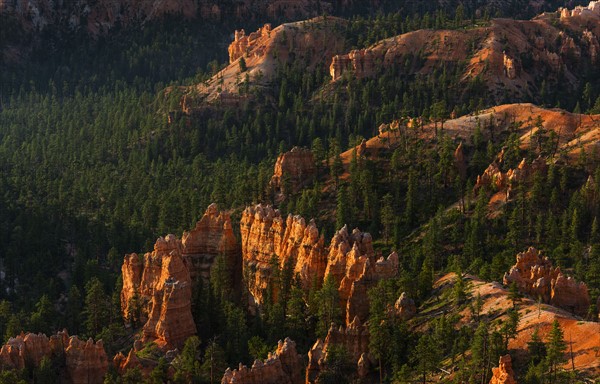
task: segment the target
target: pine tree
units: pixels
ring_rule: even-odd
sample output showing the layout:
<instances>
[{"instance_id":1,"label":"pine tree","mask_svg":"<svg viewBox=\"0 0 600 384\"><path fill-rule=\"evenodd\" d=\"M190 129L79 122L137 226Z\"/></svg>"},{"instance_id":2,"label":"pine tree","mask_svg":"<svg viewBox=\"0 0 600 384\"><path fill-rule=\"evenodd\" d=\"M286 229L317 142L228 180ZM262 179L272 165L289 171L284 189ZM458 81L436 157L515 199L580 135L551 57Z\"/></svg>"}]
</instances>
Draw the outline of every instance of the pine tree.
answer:
<instances>
[{"instance_id":1,"label":"pine tree","mask_svg":"<svg viewBox=\"0 0 600 384\"><path fill-rule=\"evenodd\" d=\"M567 346L564 340L564 336L563 331L557 319L555 319L552 325L552 328L548 335L546 360L550 369L550 378L553 383L556 379L558 368L561 363L565 361L564 353L567 348Z\"/></svg>"},{"instance_id":2,"label":"pine tree","mask_svg":"<svg viewBox=\"0 0 600 384\"><path fill-rule=\"evenodd\" d=\"M434 371L436 369L440 359L439 353L439 349L434 338L428 334L425 334L420 337L413 353L413 359L416 363L416 369L422 377L423 384L427 384L427 374Z\"/></svg>"},{"instance_id":3,"label":"pine tree","mask_svg":"<svg viewBox=\"0 0 600 384\"><path fill-rule=\"evenodd\" d=\"M239 62L239 69L241 73L245 72L247 71L247 67L246 62L244 58L245 57L240 57Z\"/></svg>"},{"instance_id":4,"label":"pine tree","mask_svg":"<svg viewBox=\"0 0 600 384\"><path fill-rule=\"evenodd\" d=\"M87 331L90 336L95 336L99 334L104 326L108 325L110 312L109 309L109 298L105 293L102 284L98 279L94 277L85 286L86 293L85 302L85 309L83 313L85 317L85 323Z\"/></svg>"},{"instance_id":5,"label":"pine tree","mask_svg":"<svg viewBox=\"0 0 600 384\"><path fill-rule=\"evenodd\" d=\"M513 308L515 308L517 303L521 301L522 297L521 293L520 293L517 285L514 281L510 284L509 288L509 292L508 297L512 302L513 304Z\"/></svg>"},{"instance_id":6,"label":"pine tree","mask_svg":"<svg viewBox=\"0 0 600 384\"><path fill-rule=\"evenodd\" d=\"M531 339L527 344L528 346L528 351L530 356L531 362L536 365L540 363L546 356L546 346L539 335L539 330L537 326L532 334Z\"/></svg>"}]
</instances>

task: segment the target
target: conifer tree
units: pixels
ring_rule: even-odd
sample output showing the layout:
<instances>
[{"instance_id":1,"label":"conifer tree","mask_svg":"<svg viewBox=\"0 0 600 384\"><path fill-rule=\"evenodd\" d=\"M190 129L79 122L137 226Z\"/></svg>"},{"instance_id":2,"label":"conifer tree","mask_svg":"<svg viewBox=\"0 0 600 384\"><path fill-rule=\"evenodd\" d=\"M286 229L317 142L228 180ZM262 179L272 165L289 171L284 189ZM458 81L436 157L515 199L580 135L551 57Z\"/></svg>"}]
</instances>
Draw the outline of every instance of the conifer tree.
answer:
<instances>
[{"instance_id":1,"label":"conifer tree","mask_svg":"<svg viewBox=\"0 0 600 384\"><path fill-rule=\"evenodd\" d=\"M564 340L564 336L563 331L557 319L555 319L552 325L552 328L548 335L548 340L546 345L547 351L546 360L550 369L550 376L551 382L555 381L557 376L557 372L559 368L559 365L565 361L564 353L567 348L567 346Z\"/></svg>"}]
</instances>

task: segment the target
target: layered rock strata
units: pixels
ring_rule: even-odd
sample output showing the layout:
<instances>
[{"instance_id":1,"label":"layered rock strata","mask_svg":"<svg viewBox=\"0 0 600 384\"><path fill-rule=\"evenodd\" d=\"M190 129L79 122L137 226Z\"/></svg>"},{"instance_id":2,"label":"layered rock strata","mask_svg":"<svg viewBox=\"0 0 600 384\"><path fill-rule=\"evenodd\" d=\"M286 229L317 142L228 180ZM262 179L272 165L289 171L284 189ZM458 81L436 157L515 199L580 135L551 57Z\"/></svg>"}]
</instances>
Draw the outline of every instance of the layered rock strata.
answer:
<instances>
[{"instance_id":1,"label":"layered rock strata","mask_svg":"<svg viewBox=\"0 0 600 384\"><path fill-rule=\"evenodd\" d=\"M222 384L299 384L304 383L302 357L297 353L295 342L286 337L285 341L279 341L276 351L269 354L268 358L264 361L256 360L251 368L245 366L240 364L238 369L231 370L230 368L227 369L221 381Z\"/></svg>"},{"instance_id":2,"label":"layered rock strata","mask_svg":"<svg viewBox=\"0 0 600 384\"><path fill-rule=\"evenodd\" d=\"M308 184L314 179L316 172L315 160L311 150L305 148L295 147L291 150L278 156L274 169L274 173L270 181L270 186L278 192L282 194L298 192L302 187Z\"/></svg>"},{"instance_id":3,"label":"layered rock strata","mask_svg":"<svg viewBox=\"0 0 600 384\"><path fill-rule=\"evenodd\" d=\"M267 23L256 31L246 35L244 28L240 30L235 30L234 35L234 41L228 46L229 60L230 63L234 63L242 57L246 56L252 49L256 47L258 39L262 37L269 37L270 33L272 29L270 24Z\"/></svg>"},{"instance_id":4,"label":"layered rock strata","mask_svg":"<svg viewBox=\"0 0 600 384\"><path fill-rule=\"evenodd\" d=\"M586 316L590 304L590 300L588 290L586 284L582 282L578 282L571 277L564 276L559 267L554 268L550 260L542 255L537 249L530 247L527 251L517 254L516 259L516 264L504 276L503 281L506 286L515 283L520 291L534 298L539 298L544 302L567 310L580 316Z\"/></svg>"},{"instance_id":5,"label":"layered rock strata","mask_svg":"<svg viewBox=\"0 0 600 384\"><path fill-rule=\"evenodd\" d=\"M122 266L123 286L121 294L122 315L129 323L143 323L143 341L155 340L161 347L182 347L187 338L197 332L191 312L192 284L208 280L214 259L219 255L224 256L232 277L239 266L239 252L233 232L229 215L219 211L216 205L212 204L192 231L184 232L182 241L172 235L157 239L153 252L140 255L134 253L126 255Z\"/></svg>"},{"instance_id":6,"label":"layered rock strata","mask_svg":"<svg viewBox=\"0 0 600 384\"><path fill-rule=\"evenodd\" d=\"M260 306L263 302L266 290L271 289L272 297L277 300L277 285L272 283L273 268L290 268L294 275L298 276L305 289L320 287L326 276L331 275L338 286L341 307L347 325L357 316L364 321L368 316L368 301L367 290L381 279L395 277L398 271L398 254L392 253L388 258L376 257L370 234L355 229L350 233L346 226L335 233L327 249L324 245L324 239L319 233L313 220L308 223L302 217L289 215L284 221L279 211L269 206L258 205L246 208L242 215L240 225L244 274L250 294L250 307Z\"/></svg>"},{"instance_id":7,"label":"layered rock strata","mask_svg":"<svg viewBox=\"0 0 600 384\"><path fill-rule=\"evenodd\" d=\"M330 65L330 74L333 81L338 80L345 72L350 71L352 72L354 77L359 78L371 77L375 72L375 55L371 49L362 49L360 50L352 50L347 54L334 56Z\"/></svg>"},{"instance_id":8,"label":"layered rock strata","mask_svg":"<svg viewBox=\"0 0 600 384\"><path fill-rule=\"evenodd\" d=\"M80 340L77 336L69 336L66 330L49 337L43 334L23 333L9 340L0 350L0 365L5 369L15 369L20 370L28 367L38 367L44 358L53 359L64 359L64 366L65 372L60 375L68 382L75 384L102 384L108 368L108 359L101 340L95 343L92 339L85 341Z\"/></svg>"},{"instance_id":9,"label":"layered rock strata","mask_svg":"<svg viewBox=\"0 0 600 384\"><path fill-rule=\"evenodd\" d=\"M241 269L239 261L239 247L232 228L230 215L225 212L219 210L217 204L210 204L202 218L198 221L193 229L188 232L184 232L182 239L182 254L189 268L190 276L194 282L200 278L207 282L210 276L210 270L215 258L219 255L224 257L229 268L233 270L237 268Z\"/></svg>"}]
</instances>

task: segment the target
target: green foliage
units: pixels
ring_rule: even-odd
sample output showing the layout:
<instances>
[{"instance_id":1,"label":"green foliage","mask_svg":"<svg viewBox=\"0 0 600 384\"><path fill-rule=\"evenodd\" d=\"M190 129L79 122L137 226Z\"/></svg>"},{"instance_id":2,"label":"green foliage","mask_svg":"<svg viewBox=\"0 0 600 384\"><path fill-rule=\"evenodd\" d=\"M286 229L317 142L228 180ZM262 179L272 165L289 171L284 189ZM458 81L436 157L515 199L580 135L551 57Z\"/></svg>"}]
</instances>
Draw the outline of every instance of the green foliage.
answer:
<instances>
[{"instance_id":1,"label":"green foliage","mask_svg":"<svg viewBox=\"0 0 600 384\"><path fill-rule=\"evenodd\" d=\"M314 301L315 310L312 312L317 314L318 320L316 330L318 336L324 339L330 326L332 323L341 324L341 310L339 307L339 303L338 282L336 282L334 277L330 274L325 279L322 288L316 293Z\"/></svg>"},{"instance_id":2,"label":"green foliage","mask_svg":"<svg viewBox=\"0 0 600 384\"><path fill-rule=\"evenodd\" d=\"M550 369L550 382L555 382L559 368L559 367L565 360L564 354L567 348L564 338L563 332L558 320L555 319L552 324L552 328L548 335L548 339L546 345L546 362Z\"/></svg>"},{"instance_id":3,"label":"green foliage","mask_svg":"<svg viewBox=\"0 0 600 384\"><path fill-rule=\"evenodd\" d=\"M251 337L248 341L248 347L249 355L255 360L262 360L266 359L270 350L269 346L265 343L263 339L256 335Z\"/></svg>"},{"instance_id":4,"label":"green foliage","mask_svg":"<svg viewBox=\"0 0 600 384\"><path fill-rule=\"evenodd\" d=\"M350 383L351 381L353 366L354 365L346 348L342 345L335 345L335 344L328 348L324 368L320 371L315 383L322 384Z\"/></svg>"},{"instance_id":5,"label":"green foliage","mask_svg":"<svg viewBox=\"0 0 600 384\"><path fill-rule=\"evenodd\" d=\"M174 376L175 382L197 382L200 375L200 367L199 356L200 340L195 335L186 340L184 347L181 353L173 364L175 368L175 374Z\"/></svg>"},{"instance_id":6,"label":"green foliage","mask_svg":"<svg viewBox=\"0 0 600 384\"><path fill-rule=\"evenodd\" d=\"M109 324L109 300L107 295L105 294L103 285L97 278L93 278L86 283L85 307L83 314L85 317L85 324L88 334L92 336L98 335L106 324Z\"/></svg>"}]
</instances>

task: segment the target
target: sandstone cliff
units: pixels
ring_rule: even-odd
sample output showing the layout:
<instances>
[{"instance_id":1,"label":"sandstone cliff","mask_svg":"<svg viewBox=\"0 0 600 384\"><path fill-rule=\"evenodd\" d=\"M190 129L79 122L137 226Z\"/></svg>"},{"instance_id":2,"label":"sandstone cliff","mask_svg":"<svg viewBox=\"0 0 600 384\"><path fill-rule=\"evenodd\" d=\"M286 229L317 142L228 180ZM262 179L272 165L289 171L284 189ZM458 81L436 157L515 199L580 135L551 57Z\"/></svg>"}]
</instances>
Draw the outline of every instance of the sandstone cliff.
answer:
<instances>
[{"instance_id":1,"label":"sandstone cliff","mask_svg":"<svg viewBox=\"0 0 600 384\"><path fill-rule=\"evenodd\" d=\"M222 255L225 260L233 275L235 267L240 268L239 259L239 247L233 231L229 214L219 210L216 204L210 204L204 215L196 224L195 228L183 234L182 239L182 254L189 268L190 275L193 281L197 280L201 278L205 280L209 279L211 266L218 255Z\"/></svg>"},{"instance_id":2,"label":"sandstone cliff","mask_svg":"<svg viewBox=\"0 0 600 384\"><path fill-rule=\"evenodd\" d=\"M86 342L78 339L77 336L69 336L65 330L49 337L43 334L22 334L9 340L0 350L0 365L4 368L21 370L27 366L32 367L38 367L43 358L56 359L64 359L64 372L63 376L67 382L75 384L102 384L108 367L108 359L101 340L95 343L90 339Z\"/></svg>"},{"instance_id":3,"label":"sandstone cliff","mask_svg":"<svg viewBox=\"0 0 600 384\"><path fill-rule=\"evenodd\" d=\"M250 369L240 363L239 369L232 370L228 367L220 383L225 384L300 384L304 382L302 373L303 365L301 356L297 353L295 343L287 337L284 342L279 341L278 346L275 352L269 355L265 361L256 360Z\"/></svg>"},{"instance_id":4,"label":"sandstone cliff","mask_svg":"<svg viewBox=\"0 0 600 384\"><path fill-rule=\"evenodd\" d=\"M195 325L191 312L191 280L189 271L182 256L182 246L181 241L171 234L164 238L159 238L154 247L154 251L146 254L141 258L136 254L126 255L122 269L123 277L123 288L121 294L121 305L124 318L133 321L143 322L143 340L155 340L160 346L175 347L181 347L187 338L196 332Z\"/></svg>"},{"instance_id":5,"label":"sandstone cliff","mask_svg":"<svg viewBox=\"0 0 600 384\"><path fill-rule=\"evenodd\" d=\"M95 344L91 338L87 341L79 340L75 335L69 339L69 344L65 351L67 370L73 384L100 384L104 382L103 377L108 369L108 359L103 347L101 339Z\"/></svg>"},{"instance_id":6,"label":"sandstone cliff","mask_svg":"<svg viewBox=\"0 0 600 384\"><path fill-rule=\"evenodd\" d=\"M158 238L153 251L141 256L134 254L126 255L122 266L123 286L121 297L122 316L129 322L143 323L143 340L153 340L163 347L181 347L187 338L197 332L191 311L192 284L208 280L214 259L219 255L223 255L233 277L239 262L239 251L233 232L229 215L219 211L216 205L211 204L194 229L183 234L183 240L179 240L174 235Z\"/></svg>"},{"instance_id":7,"label":"sandstone cliff","mask_svg":"<svg viewBox=\"0 0 600 384\"><path fill-rule=\"evenodd\" d=\"M287 266L300 276L301 282L305 288L309 288L315 281L318 285L322 282L327 264L327 257L323 239L312 220L307 224L303 217L289 215L284 221L279 211L269 206L259 205L245 208L240 221L240 228L242 243L243 272L246 279L251 297L258 306L263 302L263 292L269 285L273 262L280 268ZM273 297L277 298L276 290Z\"/></svg>"},{"instance_id":8,"label":"sandstone cliff","mask_svg":"<svg viewBox=\"0 0 600 384\"><path fill-rule=\"evenodd\" d=\"M296 193L304 186L310 183L314 178L316 174L316 169L314 157L312 153L309 149L295 147L290 151L279 155L275 164L274 173L269 184L277 192L283 195L290 193Z\"/></svg>"},{"instance_id":9,"label":"sandstone cliff","mask_svg":"<svg viewBox=\"0 0 600 384\"><path fill-rule=\"evenodd\" d=\"M495 368L492 368L493 375L490 381L490 384L516 384L516 382L512 368L511 355L505 355L500 357L499 362L499 366Z\"/></svg>"},{"instance_id":10,"label":"sandstone cliff","mask_svg":"<svg viewBox=\"0 0 600 384\"><path fill-rule=\"evenodd\" d=\"M550 260L542 255L537 249L530 247L527 251L520 253L516 256L516 264L504 276L503 280L504 284L509 285L514 282L520 291L530 296L535 299L539 297L542 301L565 309L580 316L586 316L590 302L587 286L582 282L576 282L572 277L568 277L562 274L560 268L554 268Z\"/></svg>"},{"instance_id":11,"label":"sandstone cliff","mask_svg":"<svg viewBox=\"0 0 600 384\"><path fill-rule=\"evenodd\" d=\"M331 275L339 286L340 305L347 325L357 316L363 321L368 317L368 301L367 292L379 279L395 277L398 271L398 256L393 252L388 258L376 257L372 244L372 236L357 229L349 233L346 225L333 236L328 249L324 245L324 240L312 220L307 224L303 217L289 215L285 222L279 211L269 206L258 205L245 208L240 223L244 274L250 294L251 307L262 304L265 290L270 286L274 298L277 299L276 285L270 284L273 272L272 268L276 266L281 269L287 267L300 277L301 284L307 289L316 284L319 288L326 276Z\"/></svg>"}]
</instances>

